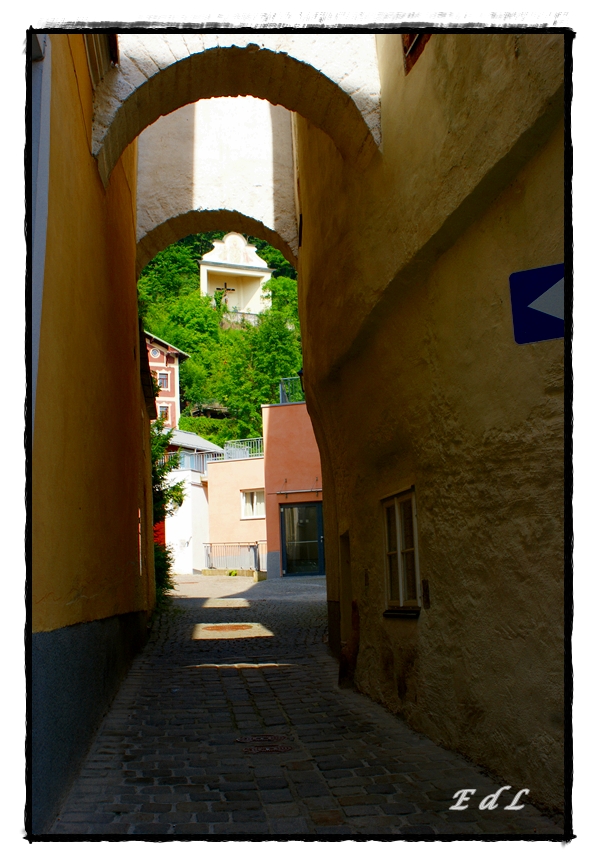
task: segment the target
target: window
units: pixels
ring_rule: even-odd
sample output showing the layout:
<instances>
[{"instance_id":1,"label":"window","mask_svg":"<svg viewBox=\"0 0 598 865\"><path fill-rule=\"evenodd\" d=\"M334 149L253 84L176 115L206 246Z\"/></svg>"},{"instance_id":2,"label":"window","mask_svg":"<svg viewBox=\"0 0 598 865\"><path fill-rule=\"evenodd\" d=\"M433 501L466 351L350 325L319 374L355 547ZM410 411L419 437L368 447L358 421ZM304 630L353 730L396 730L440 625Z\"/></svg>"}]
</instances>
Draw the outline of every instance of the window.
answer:
<instances>
[{"instance_id":1,"label":"window","mask_svg":"<svg viewBox=\"0 0 598 865\"><path fill-rule=\"evenodd\" d=\"M402 38L404 59L405 75L409 72L423 51L425 45L429 39L431 34L419 32L415 33L403 34Z\"/></svg>"},{"instance_id":2,"label":"window","mask_svg":"<svg viewBox=\"0 0 598 865\"><path fill-rule=\"evenodd\" d=\"M158 375L158 381L160 389L168 389L169 385L168 380L168 373L160 372Z\"/></svg>"},{"instance_id":3,"label":"window","mask_svg":"<svg viewBox=\"0 0 598 865\"><path fill-rule=\"evenodd\" d=\"M415 498L411 491L388 500L384 504L386 547L386 566L388 590L388 613L392 614L395 610L406 610L408 615L418 615L421 602L421 595L417 543L417 532Z\"/></svg>"},{"instance_id":4,"label":"window","mask_svg":"<svg viewBox=\"0 0 598 865\"><path fill-rule=\"evenodd\" d=\"M248 491L242 491L242 519L261 518L265 517L265 501L264 490L252 490Z\"/></svg>"},{"instance_id":5,"label":"window","mask_svg":"<svg viewBox=\"0 0 598 865\"><path fill-rule=\"evenodd\" d=\"M154 358L159 358L160 356L160 352L158 349L154 348L152 348L150 352L150 355Z\"/></svg>"},{"instance_id":6,"label":"window","mask_svg":"<svg viewBox=\"0 0 598 865\"><path fill-rule=\"evenodd\" d=\"M93 88L95 89L111 66L118 64L119 57L118 44L118 38L116 34L97 33L83 34L83 36L87 57L89 70Z\"/></svg>"},{"instance_id":7,"label":"window","mask_svg":"<svg viewBox=\"0 0 598 865\"><path fill-rule=\"evenodd\" d=\"M159 417L167 420L169 416L169 412L168 407L167 405L160 405L159 408Z\"/></svg>"}]
</instances>

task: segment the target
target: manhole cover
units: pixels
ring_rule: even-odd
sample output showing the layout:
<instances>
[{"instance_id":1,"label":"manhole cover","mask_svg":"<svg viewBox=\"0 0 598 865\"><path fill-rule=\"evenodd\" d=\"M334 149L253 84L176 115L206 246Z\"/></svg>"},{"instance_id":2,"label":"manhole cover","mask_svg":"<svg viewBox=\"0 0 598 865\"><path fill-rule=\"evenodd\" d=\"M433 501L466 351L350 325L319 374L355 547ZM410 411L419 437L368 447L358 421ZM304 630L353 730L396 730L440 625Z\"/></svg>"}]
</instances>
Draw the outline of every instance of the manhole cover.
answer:
<instances>
[{"instance_id":1,"label":"manhole cover","mask_svg":"<svg viewBox=\"0 0 598 865\"><path fill-rule=\"evenodd\" d=\"M257 745L243 749L244 753L254 754L263 753L278 753L287 752L292 750L292 746L281 744L274 744L272 745Z\"/></svg>"},{"instance_id":2,"label":"manhole cover","mask_svg":"<svg viewBox=\"0 0 598 865\"><path fill-rule=\"evenodd\" d=\"M236 625L223 625L203 626L203 631L216 632L222 632L248 630L252 629L252 625L246 624L240 624Z\"/></svg>"},{"instance_id":3,"label":"manhole cover","mask_svg":"<svg viewBox=\"0 0 598 865\"><path fill-rule=\"evenodd\" d=\"M244 736L234 740L239 743L269 743L285 741L288 738L284 735L266 734L258 734L260 735Z\"/></svg>"},{"instance_id":4,"label":"manhole cover","mask_svg":"<svg viewBox=\"0 0 598 865\"><path fill-rule=\"evenodd\" d=\"M194 640L234 640L236 639L245 640L253 638L270 638L274 636L273 632L258 622L222 622L218 623L197 623L193 626L193 630L191 638Z\"/></svg>"}]
</instances>

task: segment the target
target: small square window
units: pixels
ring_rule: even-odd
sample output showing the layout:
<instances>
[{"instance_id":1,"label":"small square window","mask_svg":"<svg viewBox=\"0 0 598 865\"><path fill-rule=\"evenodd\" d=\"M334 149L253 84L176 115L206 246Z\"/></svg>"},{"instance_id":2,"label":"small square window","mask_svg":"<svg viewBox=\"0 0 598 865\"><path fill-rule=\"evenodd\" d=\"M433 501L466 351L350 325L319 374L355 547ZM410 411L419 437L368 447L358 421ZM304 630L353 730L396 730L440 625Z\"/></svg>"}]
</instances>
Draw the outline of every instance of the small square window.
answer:
<instances>
[{"instance_id":1,"label":"small square window","mask_svg":"<svg viewBox=\"0 0 598 865\"><path fill-rule=\"evenodd\" d=\"M242 519L259 518L265 517L265 499L264 490L252 490L248 491L242 491Z\"/></svg>"},{"instance_id":2,"label":"small square window","mask_svg":"<svg viewBox=\"0 0 598 865\"><path fill-rule=\"evenodd\" d=\"M388 591L388 605L390 610L398 608L419 608L421 604L421 592L419 574L415 496L410 492L385 501L384 505L387 583Z\"/></svg>"},{"instance_id":3,"label":"small square window","mask_svg":"<svg viewBox=\"0 0 598 865\"><path fill-rule=\"evenodd\" d=\"M168 389L169 384L168 381L168 373L162 373L162 372L158 374L158 381L160 389Z\"/></svg>"}]
</instances>

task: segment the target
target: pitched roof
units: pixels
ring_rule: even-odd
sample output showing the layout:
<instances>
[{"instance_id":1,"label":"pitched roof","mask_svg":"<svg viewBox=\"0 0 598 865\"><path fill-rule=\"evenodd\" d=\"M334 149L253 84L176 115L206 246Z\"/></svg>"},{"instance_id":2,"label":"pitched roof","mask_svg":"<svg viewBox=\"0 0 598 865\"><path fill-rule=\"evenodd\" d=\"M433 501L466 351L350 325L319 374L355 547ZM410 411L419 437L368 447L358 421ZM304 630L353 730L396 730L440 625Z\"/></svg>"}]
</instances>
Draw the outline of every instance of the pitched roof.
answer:
<instances>
[{"instance_id":1,"label":"pitched roof","mask_svg":"<svg viewBox=\"0 0 598 865\"><path fill-rule=\"evenodd\" d=\"M187 359L191 356L161 338L151 333L146 330L144 333L146 337L158 343L166 348L170 351L175 352L183 359Z\"/></svg>"},{"instance_id":2,"label":"pitched roof","mask_svg":"<svg viewBox=\"0 0 598 865\"><path fill-rule=\"evenodd\" d=\"M223 449L217 445L191 432L175 429L171 439L171 444L181 447L212 453L224 453Z\"/></svg>"}]
</instances>

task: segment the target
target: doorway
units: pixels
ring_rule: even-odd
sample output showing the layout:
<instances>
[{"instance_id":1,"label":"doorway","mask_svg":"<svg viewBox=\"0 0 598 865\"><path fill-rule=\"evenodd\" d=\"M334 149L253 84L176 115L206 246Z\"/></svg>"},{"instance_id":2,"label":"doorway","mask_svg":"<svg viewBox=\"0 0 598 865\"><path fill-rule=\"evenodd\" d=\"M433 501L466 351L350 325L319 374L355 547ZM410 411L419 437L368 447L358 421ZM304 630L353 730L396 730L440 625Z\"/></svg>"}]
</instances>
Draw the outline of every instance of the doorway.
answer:
<instances>
[{"instance_id":1,"label":"doorway","mask_svg":"<svg viewBox=\"0 0 598 865\"><path fill-rule=\"evenodd\" d=\"M290 576L325 575L322 502L310 502L288 505L280 505L282 569L283 576Z\"/></svg>"}]
</instances>

